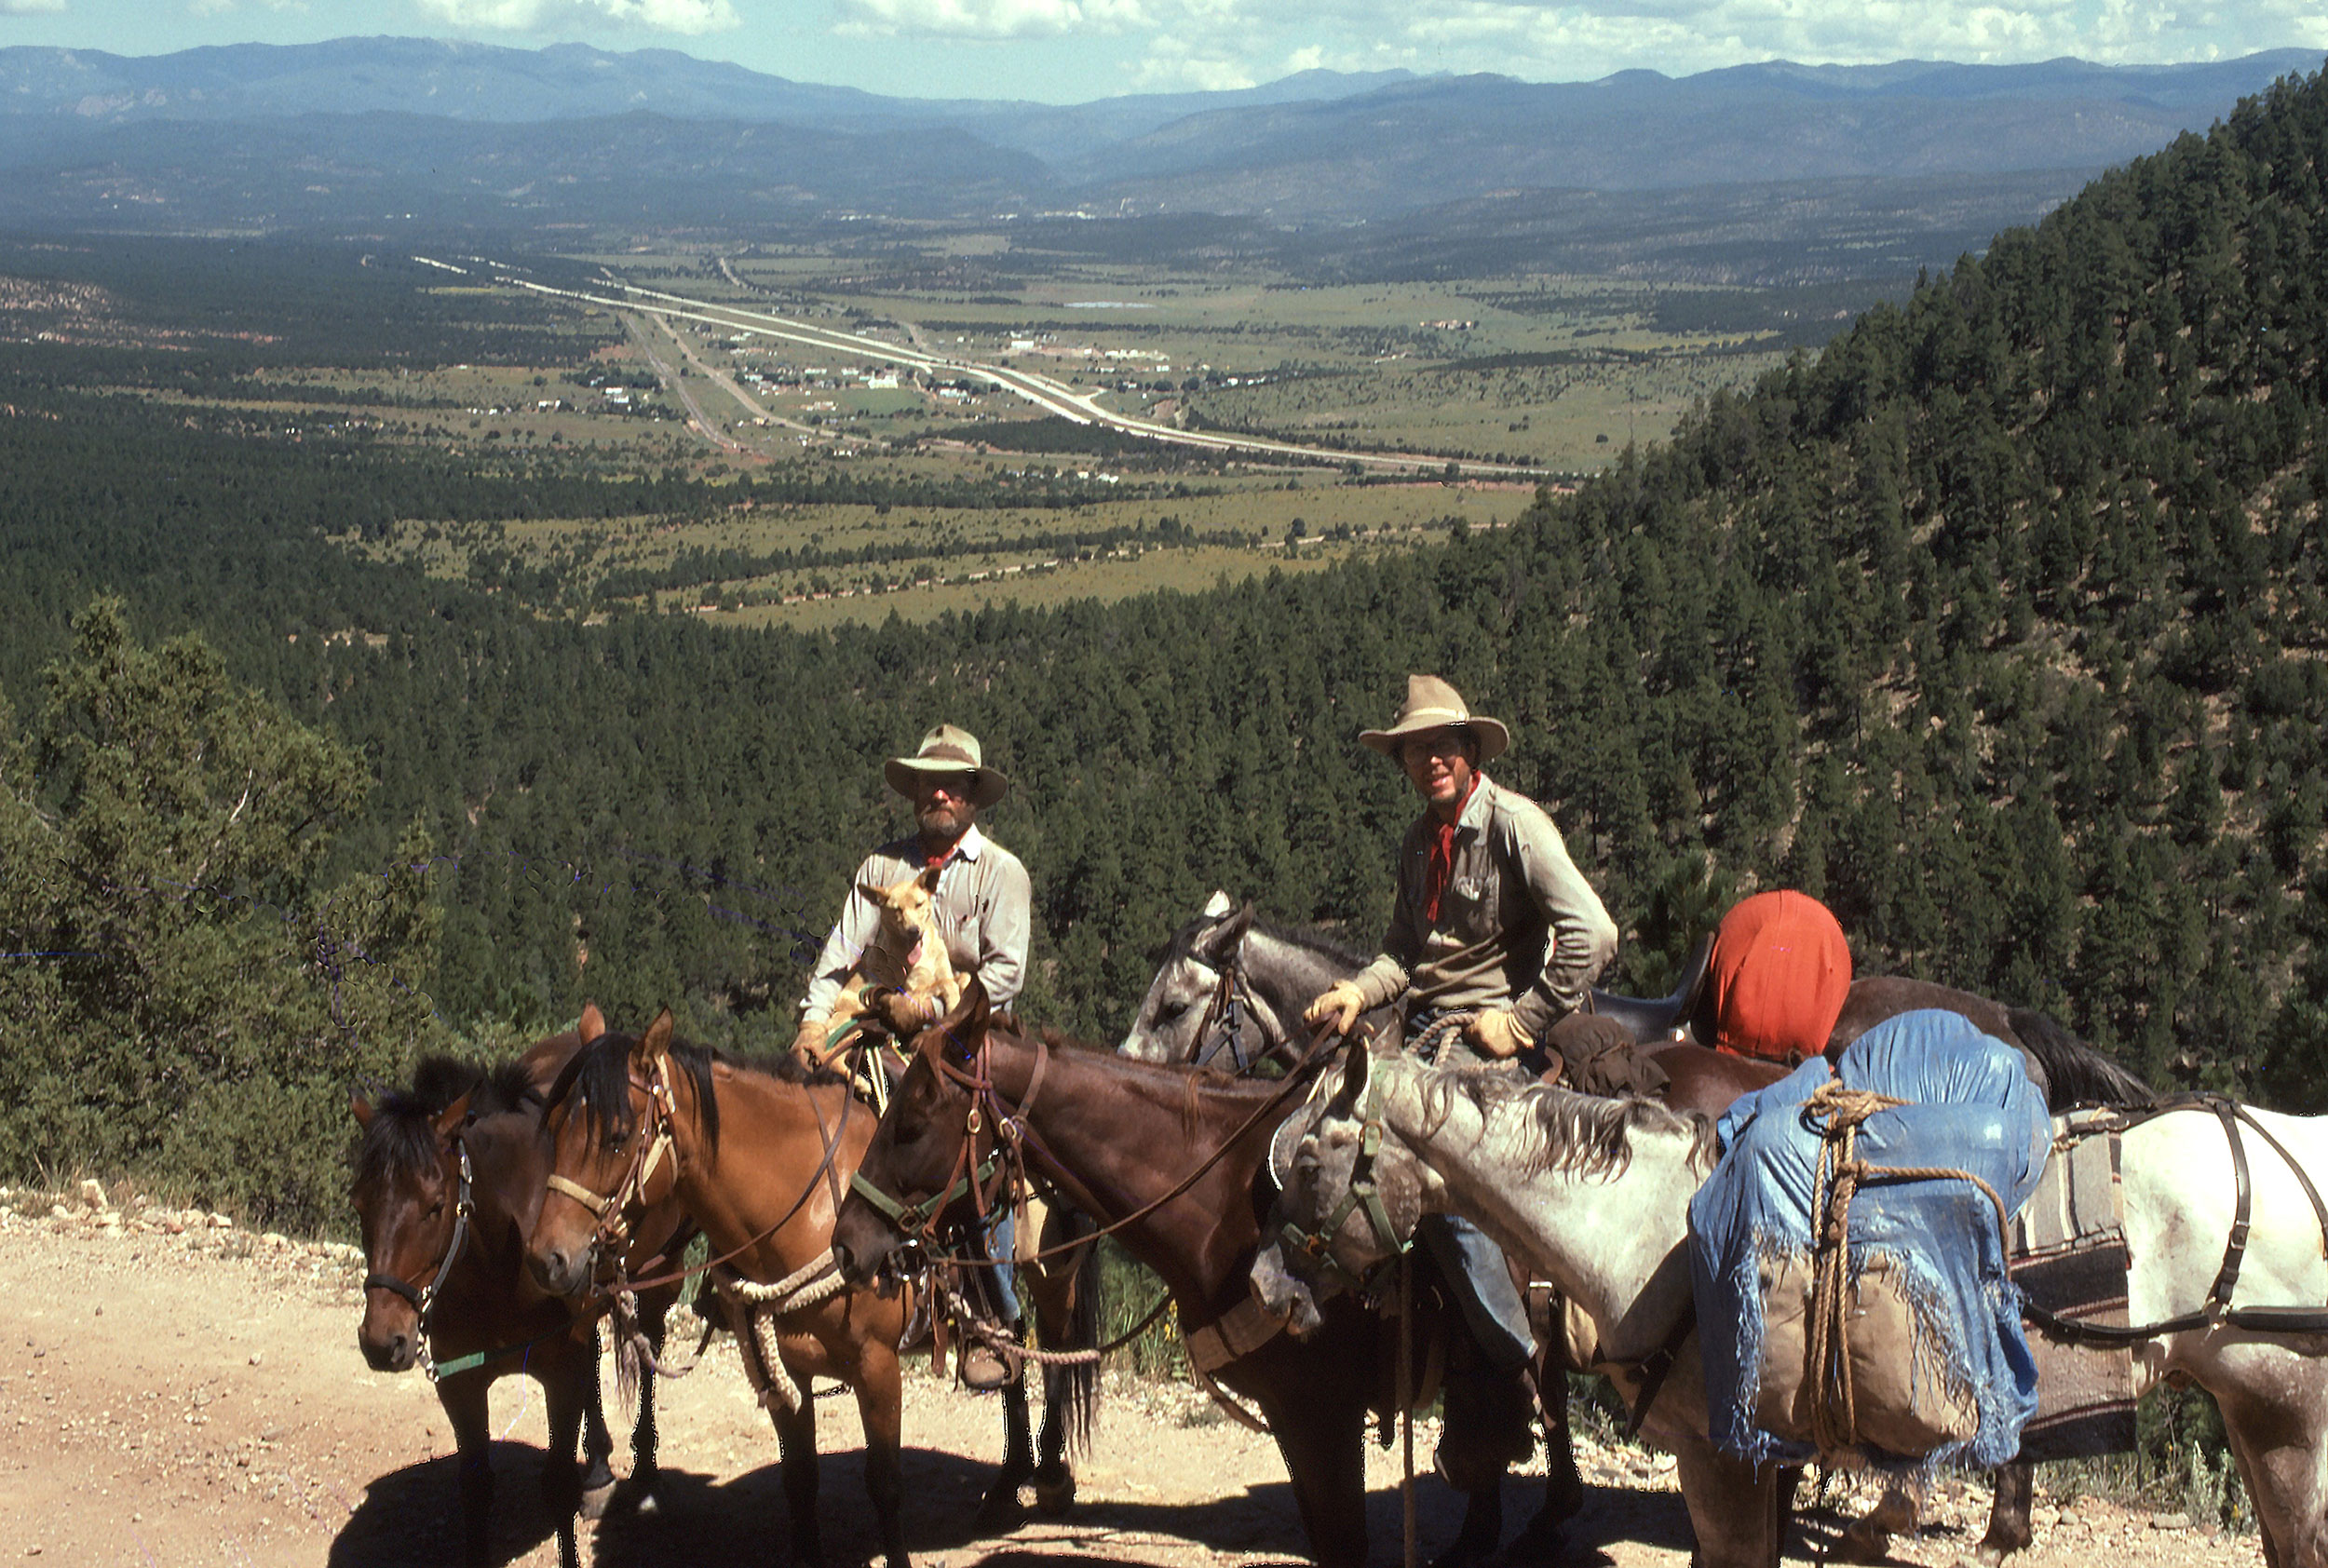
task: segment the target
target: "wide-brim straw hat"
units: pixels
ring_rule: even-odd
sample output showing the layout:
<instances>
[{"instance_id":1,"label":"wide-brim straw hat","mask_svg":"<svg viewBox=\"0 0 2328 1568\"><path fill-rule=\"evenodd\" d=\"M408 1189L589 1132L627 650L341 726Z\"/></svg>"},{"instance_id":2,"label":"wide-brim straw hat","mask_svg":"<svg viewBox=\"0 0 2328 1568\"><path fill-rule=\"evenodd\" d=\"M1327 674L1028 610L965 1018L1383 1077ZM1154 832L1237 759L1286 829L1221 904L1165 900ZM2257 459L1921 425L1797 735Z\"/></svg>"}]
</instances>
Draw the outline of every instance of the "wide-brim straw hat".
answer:
<instances>
[{"instance_id":1,"label":"wide-brim straw hat","mask_svg":"<svg viewBox=\"0 0 2328 1568\"><path fill-rule=\"evenodd\" d=\"M969 772L972 777L968 799L981 810L997 803L1009 791L1009 780L997 771L983 764L980 741L968 732L951 724L941 724L926 734L915 755L891 758L885 764L883 777L891 789L910 800L914 796L918 775Z\"/></svg>"},{"instance_id":2,"label":"wide-brim straw hat","mask_svg":"<svg viewBox=\"0 0 2328 1568\"><path fill-rule=\"evenodd\" d=\"M1456 689L1437 675L1409 675L1406 697L1394 723L1388 729L1361 731L1360 739L1366 747L1396 759L1404 741L1413 736L1450 727L1469 728L1477 738L1479 762L1485 763L1509 750L1509 733L1506 725L1495 718L1471 713Z\"/></svg>"}]
</instances>

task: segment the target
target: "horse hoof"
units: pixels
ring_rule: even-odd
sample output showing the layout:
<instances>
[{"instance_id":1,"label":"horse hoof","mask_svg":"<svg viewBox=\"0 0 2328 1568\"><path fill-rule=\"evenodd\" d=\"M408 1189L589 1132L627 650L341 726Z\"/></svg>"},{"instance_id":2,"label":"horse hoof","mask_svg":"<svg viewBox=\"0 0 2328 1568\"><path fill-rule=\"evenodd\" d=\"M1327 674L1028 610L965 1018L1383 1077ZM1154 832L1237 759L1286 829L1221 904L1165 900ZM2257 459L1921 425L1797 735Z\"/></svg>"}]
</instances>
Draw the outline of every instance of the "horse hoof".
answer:
<instances>
[{"instance_id":1,"label":"horse hoof","mask_svg":"<svg viewBox=\"0 0 2328 1568\"><path fill-rule=\"evenodd\" d=\"M985 1494L972 1521L972 1529L982 1536L1007 1534L1024 1521L1027 1511L1019 1500L1018 1488L1015 1484L998 1485Z\"/></svg>"},{"instance_id":2,"label":"horse hoof","mask_svg":"<svg viewBox=\"0 0 2328 1568\"><path fill-rule=\"evenodd\" d=\"M640 1516L651 1516L659 1512L659 1503L656 1496L651 1490L640 1494L633 1506L633 1512Z\"/></svg>"},{"instance_id":3,"label":"horse hoof","mask_svg":"<svg viewBox=\"0 0 2328 1568\"><path fill-rule=\"evenodd\" d=\"M616 1492L616 1483L612 1478L600 1485L588 1487L581 1492L577 1511L582 1519L589 1521L596 1521L603 1518L612 1505Z\"/></svg>"},{"instance_id":4,"label":"horse hoof","mask_svg":"<svg viewBox=\"0 0 2328 1568\"><path fill-rule=\"evenodd\" d=\"M1581 1498L1565 1515L1557 1514L1550 1502L1528 1521L1517 1534L1494 1556L1493 1561L1520 1568L1525 1565L1558 1561L1565 1556L1563 1521L1581 1511Z\"/></svg>"},{"instance_id":5,"label":"horse hoof","mask_svg":"<svg viewBox=\"0 0 2328 1568\"><path fill-rule=\"evenodd\" d=\"M1070 1474L1058 1480L1048 1482L1038 1480L1035 1486L1035 1507L1037 1512L1046 1517L1056 1518L1065 1516L1071 1509L1076 1495L1076 1479Z\"/></svg>"},{"instance_id":6,"label":"horse hoof","mask_svg":"<svg viewBox=\"0 0 2328 1568\"><path fill-rule=\"evenodd\" d=\"M2007 1559L2018 1548L2010 1544L1997 1544L1984 1541L1976 1548L1975 1558L1983 1568L2000 1568Z\"/></svg>"}]
</instances>

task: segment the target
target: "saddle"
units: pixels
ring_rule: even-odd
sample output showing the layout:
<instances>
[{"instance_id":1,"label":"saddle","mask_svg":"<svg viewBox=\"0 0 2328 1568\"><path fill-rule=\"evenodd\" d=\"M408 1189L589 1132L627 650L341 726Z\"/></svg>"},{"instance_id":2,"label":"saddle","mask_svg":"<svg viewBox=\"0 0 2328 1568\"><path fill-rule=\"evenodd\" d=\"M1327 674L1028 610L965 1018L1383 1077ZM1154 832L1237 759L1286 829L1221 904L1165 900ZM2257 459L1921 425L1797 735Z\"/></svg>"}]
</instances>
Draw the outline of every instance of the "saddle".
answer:
<instances>
[{"instance_id":1,"label":"saddle","mask_svg":"<svg viewBox=\"0 0 2328 1568\"><path fill-rule=\"evenodd\" d=\"M1706 987L1714 939L1711 933L1701 937L1682 966L1676 989L1663 998L1634 998L1597 989L1590 990L1584 1010L1621 1025L1636 1045L1652 1046L1669 1043L1676 1031L1685 1031Z\"/></svg>"}]
</instances>

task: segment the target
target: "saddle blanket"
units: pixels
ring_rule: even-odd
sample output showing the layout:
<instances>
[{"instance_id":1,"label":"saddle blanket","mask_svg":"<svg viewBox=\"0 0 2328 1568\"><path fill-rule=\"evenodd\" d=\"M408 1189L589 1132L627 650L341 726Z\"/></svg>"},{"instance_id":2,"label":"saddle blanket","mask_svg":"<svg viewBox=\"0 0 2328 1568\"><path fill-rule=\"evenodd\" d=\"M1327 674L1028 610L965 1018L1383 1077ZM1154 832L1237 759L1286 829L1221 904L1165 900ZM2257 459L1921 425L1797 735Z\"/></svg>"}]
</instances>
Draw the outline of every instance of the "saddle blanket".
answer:
<instances>
[{"instance_id":1,"label":"saddle blanket","mask_svg":"<svg viewBox=\"0 0 2328 1568\"><path fill-rule=\"evenodd\" d=\"M2036 1191L2013 1223L2010 1249L2011 1279L2034 1304L2071 1321L2122 1326L2128 1322L2128 1251L2124 1230L2116 1115L2107 1112L2078 1112L2055 1121L2053 1149ZM2134 1451L2137 1431L2131 1346L2105 1348L2075 1345L2038 1334L2028 1342L2037 1371L2038 1407L2023 1430L2021 1458L2040 1462Z\"/></svg>"},{"instance_id":2,"label":"saddle blanket","mask_svg":"<svg viewBox=\"0 0 2328 1568\"><path fill-rule=\"evenodd\" d=\"M1889 1020L1853 1043L1833 1071L1817 1057L1777 1084L1737 1102L1717 1124L1722 1160L1690 1204L1692 1271L1712 1437L1720 1448L1748 1461L1933 1464L1956 1456L1988 1467L2011 1459L2037 1403L2037 1373L2024 1336L1999 1220L2020 1212L2047 1164L2053 1127L2017 1052L1952 1012L1922 1011ZM1827 1120L1807 1104L1832 1078L1845 1090L1866 1090L1903 1102L1869 1113L1856 1133L1856 1158L1871 1168L1852 1196L1840 1259L1820 1246ZM1839 1310L1841 1354L1830 1364L1812 1365L1820 1322ZM1817 1437L1822 1402L1848 1435ZM1884 1169L1926 1174L1885 1179Z\"/></svg>"}]
</instances>

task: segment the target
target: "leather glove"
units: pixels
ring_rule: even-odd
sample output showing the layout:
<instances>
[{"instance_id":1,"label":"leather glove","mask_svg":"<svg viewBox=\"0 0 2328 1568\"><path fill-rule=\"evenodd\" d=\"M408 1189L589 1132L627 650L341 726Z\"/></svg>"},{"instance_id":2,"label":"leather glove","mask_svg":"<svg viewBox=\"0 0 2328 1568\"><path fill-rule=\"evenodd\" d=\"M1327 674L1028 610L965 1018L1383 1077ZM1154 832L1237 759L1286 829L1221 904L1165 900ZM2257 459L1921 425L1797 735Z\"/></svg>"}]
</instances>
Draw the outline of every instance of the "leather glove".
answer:
<instances>
[{"instance_id":1,"label":"leather glove","mask_svg":"<svg viewBox=\"0 0 2328 1568\"><path fill-rule=\"evenodd\" d=\"M827 1042L832 1027L828 1017L818 1016L803 1018L792 1046L792 1054L810 1067L824 1065L827 1058Z\"/></svg>"},{"instance_id":2,"label":"leather glove","mask_svg":"<svg viewBox=\"0 0 2328 1568\"><path fill-rule=\"evenodd\" d=\"M907 1041L936 1021L943 1014L935 996L898 989L883 991L877 998L870 998L873 1013L902 1041Z\"/></svg>"},{"instance_id":3,"label":"leather glove","mask_svg":"<svg viewBox=\"0 0 2328 1568\"><path fill-rule=\"evenodd\" d=\"M1464 1038L1488 1056L1497 1060L1507 1060L1534 1043L1533 1036L1521 1025L1510 1009L1491 1009L1477 1013L1464 1028Z\"/></svg>"},{"instance_id":4,"label":"leather glove","mask_svg":"<svg viewBox=\"0 0 2328 1568\"><path fill-rule=\"evenodd\" d=\"M1347 1035L1366 1008L1362 995L1353 983L1337 982L1313 1000L1304 1011L1305 1021L1313 1026L1333 1019L1333 1033L1338 1035Z\"/></svg>"}]
</instances>

